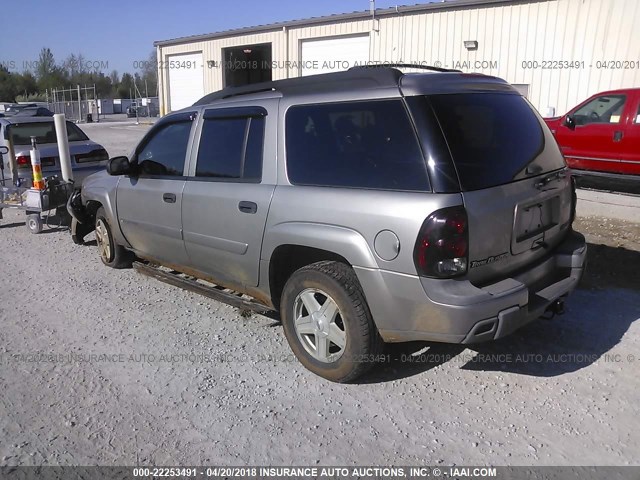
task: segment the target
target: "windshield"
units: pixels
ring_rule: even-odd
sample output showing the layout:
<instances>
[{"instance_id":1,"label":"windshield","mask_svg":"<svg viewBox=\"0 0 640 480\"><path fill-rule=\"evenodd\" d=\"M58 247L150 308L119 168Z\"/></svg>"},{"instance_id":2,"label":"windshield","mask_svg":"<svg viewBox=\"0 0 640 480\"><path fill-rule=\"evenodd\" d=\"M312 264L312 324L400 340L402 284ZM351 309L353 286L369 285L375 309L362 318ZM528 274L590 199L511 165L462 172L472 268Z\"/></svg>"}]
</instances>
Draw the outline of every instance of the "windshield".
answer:
<instances>
[{"instance_id":1,"label":"windshield","mask_svg":"<svg viewBox=\"0 0 640 480\"><path fill-rule=\"evenodd\" d=\"M429 98L448 144L463 190L476 190L508 183L523 177L527 166L537 159L545 147L544 133L540 121L527 101L519 95L498 93L467 93L459 94L434 95ZM564 162L561 155L539 157L536 173L551 171L564 167Z\"/></svg>"},{"instance_id":2,"label":"windshield","mask_svg":"<svg viewBox=\"0 0 640 480\"><path fill-rule=\"evenodd\" d=\"M11 125L10 130L14 145L31 145L31 136L35 136L37 144L44 144L57 143L57 138L55 130L55 126L53 122L35 122L33 123L27 123ZM72 142L89 140L87 136L74 124L66 121L68 141Z\"/></svg>"}]
</instances>

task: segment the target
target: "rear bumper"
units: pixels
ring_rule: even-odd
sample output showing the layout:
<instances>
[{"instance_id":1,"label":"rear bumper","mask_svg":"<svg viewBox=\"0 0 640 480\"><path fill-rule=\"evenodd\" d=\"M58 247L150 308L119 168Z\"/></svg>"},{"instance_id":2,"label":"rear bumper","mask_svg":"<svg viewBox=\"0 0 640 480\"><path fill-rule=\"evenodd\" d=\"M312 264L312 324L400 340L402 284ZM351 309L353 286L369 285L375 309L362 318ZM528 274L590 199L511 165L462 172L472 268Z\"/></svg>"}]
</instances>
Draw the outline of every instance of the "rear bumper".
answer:
<instances>
[{"instance_id":1,"label":"rear bumper","mask_svg":"<svg viewBox=\"0 0 640 480\"><path fill-rule=\"evenodd\" d=\"M362 285L375 321L383 339L388 342L401 342L421 340L455 343L473 343L497 339L505 336L542 315L552 303L570 293L578 284L583 274L587 250L585 238L577 232L571 232L565 241L547 258L512 277L483 287L476 287L467 280L445 280L429 279L373 269L354 268Z\"/></svg>"}]
</instances>

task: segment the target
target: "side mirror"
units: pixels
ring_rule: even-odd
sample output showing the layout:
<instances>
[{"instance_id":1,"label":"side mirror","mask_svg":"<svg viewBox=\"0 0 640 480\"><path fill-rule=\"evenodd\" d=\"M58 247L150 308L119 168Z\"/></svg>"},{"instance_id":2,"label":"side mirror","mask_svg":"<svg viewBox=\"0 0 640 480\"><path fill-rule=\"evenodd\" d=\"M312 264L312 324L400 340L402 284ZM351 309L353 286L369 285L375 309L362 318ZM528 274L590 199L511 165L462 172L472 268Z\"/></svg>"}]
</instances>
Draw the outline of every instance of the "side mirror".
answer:
<instances>
[{"instance_id":1,"label":"side mirror","mask_svg":"<svg viewBox=\"0 0 640 480\"><path fill-rule=\"evenodd\" d=\"M563 125L572 130L576 129L576 125L574 117L571 115L566 115Z\"/></svg>"},{"instance_id":2,"label":"side mirror","mask_svg":"<svg viewBox=\"0 0 640 480\"><path fill-rule=\"evenodd\" d=\"M129 161L128 157L124 156L120 156L109 159L107 166L107 171L111 176L129 175L133 173L133 169Z\"/></svg>"}]
</instances>

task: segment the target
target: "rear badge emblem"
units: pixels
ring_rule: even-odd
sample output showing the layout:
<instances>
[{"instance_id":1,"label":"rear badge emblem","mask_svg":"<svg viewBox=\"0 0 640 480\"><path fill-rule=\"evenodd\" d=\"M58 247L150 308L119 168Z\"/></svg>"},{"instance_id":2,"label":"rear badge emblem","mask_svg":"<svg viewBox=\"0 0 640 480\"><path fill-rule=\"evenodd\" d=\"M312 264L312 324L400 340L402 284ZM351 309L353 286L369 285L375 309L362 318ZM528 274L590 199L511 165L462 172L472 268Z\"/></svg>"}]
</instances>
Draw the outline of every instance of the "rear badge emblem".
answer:
<instances>
[{"instance_id":1,"label":"rear badge emblem","mask_svg":"<svg viewBox=\"0 0 640 480\"><path fill-rule=\"evenodd\" d=\"M506 253L498 254L500 255L491 256L485 259L472 261L470 267L470 268L474 268L487 265L490 264L506 259L508 256L508 252L504 252Z\"/></svg>"}]
</instances>

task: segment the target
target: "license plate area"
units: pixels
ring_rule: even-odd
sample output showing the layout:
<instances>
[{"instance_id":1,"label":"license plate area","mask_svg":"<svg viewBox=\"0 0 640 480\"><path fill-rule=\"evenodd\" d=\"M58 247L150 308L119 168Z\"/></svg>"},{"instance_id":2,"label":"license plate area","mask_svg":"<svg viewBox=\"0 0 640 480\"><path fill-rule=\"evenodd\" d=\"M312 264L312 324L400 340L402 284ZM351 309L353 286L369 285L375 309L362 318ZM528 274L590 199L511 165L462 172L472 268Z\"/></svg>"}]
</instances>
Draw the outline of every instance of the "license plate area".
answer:
<instances>
[{"instance_id":1,"label":"license plate area","mask_svg":"<svg viewBox=\"0 0 640 480\"><path fill-rule=\"evenodd\" d=\"M516 206L512 240L512 253L516 254L527 250L540 248L541 243L544 242L545 234L548 231L559 225L561 201L559 196L552 197Z\"/></svg>"},{"instance_id":2,"label":"license plate area","mask_svg":"<svg viewBox=\"0 0 640 480\"><path fill-rule=\"evenodd\" d=\"M55 166L56 164L57 157L45 157L41 158L41 166L44 167L48 167Z\"/></svg>"}]
</instances>

